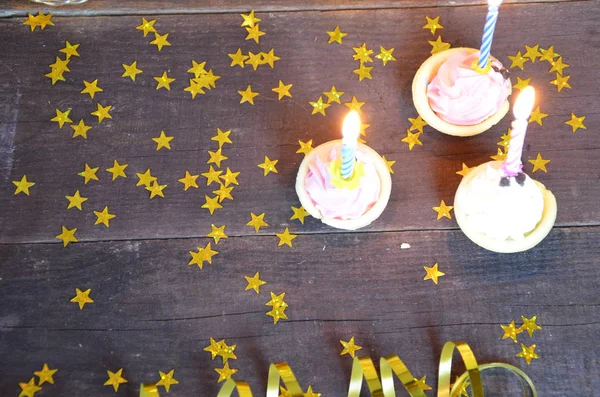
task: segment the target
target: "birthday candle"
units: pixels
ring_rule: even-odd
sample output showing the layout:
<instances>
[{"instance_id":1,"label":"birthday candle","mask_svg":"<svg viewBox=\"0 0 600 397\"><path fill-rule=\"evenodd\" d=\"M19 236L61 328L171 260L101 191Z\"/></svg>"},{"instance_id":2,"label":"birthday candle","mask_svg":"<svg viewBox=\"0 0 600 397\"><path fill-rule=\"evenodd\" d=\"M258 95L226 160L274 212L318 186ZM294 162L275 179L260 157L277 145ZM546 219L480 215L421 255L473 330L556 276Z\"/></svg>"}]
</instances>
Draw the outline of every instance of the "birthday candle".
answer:
<instances>
[{"instance_id":1,"label":"birthday candle","mask_svg":"<svg viewBox=\"0 0 600 397\"><path fill-rule=\"evenodd\" d=\"M522 168L522 164L521 160L528 121L535 99L535 92L532 86L527 86L519 95L513 107L513 111L515 118L511 125L510 139L509 143L507 156L503 166L503 171L506 176L514 176L518 175Z\"/></svg>"},{"instance_id":2,"label":"birthday candle","mask_svg":"<svg viewBox=\"0 0 600 397\"><path fill-rule=\"evenodd\" d=\"M354 169L355 157L355 153L357 145L358 137L360 133L360 128L361 122L359 114L353 110L345 117L342 129L342 145L341 152L342 158L341 171L343 179L348 179L352 177Z\"/></svg>"},{"instance_id":3,"label":"birthday candle","mask_svg":"<svg viewBox=\"0 0 600 397\"><path fill-rule=\"evenodd\" d=\"M482 42L480 49L480 53L478 62L478 66L480 70L485 70L488 65L491 48L495 27L498 17L499 11L499 7L503 0L488 0L488 13L487 13Z\"/></svg>"}]
</instances>

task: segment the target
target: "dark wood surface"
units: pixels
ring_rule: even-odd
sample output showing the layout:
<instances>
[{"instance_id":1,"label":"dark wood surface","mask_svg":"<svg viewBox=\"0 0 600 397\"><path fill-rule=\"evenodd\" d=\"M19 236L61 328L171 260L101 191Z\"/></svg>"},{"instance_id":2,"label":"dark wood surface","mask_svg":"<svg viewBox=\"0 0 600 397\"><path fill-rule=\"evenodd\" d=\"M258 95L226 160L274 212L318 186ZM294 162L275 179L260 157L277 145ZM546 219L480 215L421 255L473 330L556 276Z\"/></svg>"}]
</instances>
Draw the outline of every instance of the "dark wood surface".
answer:
<instances>
[{"instance_id":1,"label":"dark wood surface","mask_svg":"<svg viewBox=\"0 0 600 397\"><path fill-rule=\"evenodd\" d=\"M453 201L462 161L472 166L488 160L511 122L509 117L482 136L460 140L426 129L422 145L411 150L400 140L415 113L410 94L411 77L429 53L432 34L422 29L426 16L441 16L443 40L455 46L478 46L484 9L478 6L392 9L412 2L377 3L379 10L276 12L259 14L266 34L258 45L245 40L239 16L222 7L220 15L160 15L155 26L174 44L158 53L136 29L140 16L79 16L68 8L71 18L54 17L55 26L31 34L21 18L0 18L0 177L3 187L0 191L0 283L3 301L0 311L0 395L18 395L18 382L28 380L46 361L59 369L55 386L45 387L41 395L113 395L104 385L107 371L125 367L126 383L118 395L135 396L138 383L156 381L157 372L173 369L180 384L172 387L172 396L214 396L218 388L209 353L202 351L211 336L238 345L237 378L250 381L258 395L264 391L268 362L290 361L305 388L310 384L325 396L344 395L352 360L339 356L339 340L355 335L364 352L375 357L397 352L415 373L434 385L440 348L446 340L463 339L471 343L481 361L504 361L526 369L544 396L565 396L576 386L582 395L591 395L600 388L597 337L600 332L599 269L600 179L596 66L600 63L598 25L600 10L596 1L504 5L492 51L504 62L527 44L553 45L569 65L572 89L556 93L546 62L527 63L524 71L513 69L513 77L531 78L547 116L542 127L531 124L523 159L534 158L538 151L551 160L547 173L530 174L555 192L560 207L556 227L545 241L527 253L497 256L473 245L450 219L435 220L434 206ZM391 201L380 220L358 233L339 232L308 218L304 225L289 219L298 201L292 184L302 155L296 154L299 139L322 143L337 137L346 106L333 105L324 117L310 114L309 103L333 86L363 101L368 144L395 163ZM215 128L232 129L233 144L225 146L226 166L241 173L233 198L212 216L200 207L214 186L184 191L179 181L187 169L196 174L207 171L208 150L216 149ZM502 338L501 324L537 314L544 329L522 343L536 343L541 358L528 367L516 356L518 346ZM357 82L352 48L365 42L372 49L395 47L396 62L374 65L373 80ZM188 266L189 251L204 243L211 224L225 225L229 239L220 241L214 263L203 270ZM217 88L194 100L184 90L191 59L205 62L218 75ZM80 44L80 58L73 58L66 82L52 86L44 75L66 40ZM230 68L228 55L238 49L256 52L273 48L281 59L274 68ZM72 108L71 118L93 126L88 139L71 139L71 129L50 122L56 108ZM286 293L289 320L274 325L264 313L269 291ZM149 169L166 185L165 198L149 200L134 174ZM91 1L82 10L144 13L137 2L117 9L108 1ZM76 288L91 288L95 303L80 311L69 301ZM80 243L64 248L55 238L62 226L77 227ZM438 262L445 275L438 286L423 280L423 266ZM113 105L113 119L98 126L92 115L96 102ZM14 196L12 182L25 174L36 183L29 196ZM245 277L259 271L267 283L259 296L245 290ZM94 213L107 205L116 216L109 229L94 225ZM265 213L270 226L255 234L247 225L250 212ZM82 212L66 209L66 197L78 189L88 199ZM294 84L290 100L277 101L272 89L279 79ZM80 94L83 80L98 79L103 91L93 100ZM143 71L135 83L121 78L123 64L136 60ZM279 174L265 177L256 165L266 156L278 159ZM275 235L287 227L299 235L292 248L278 247ZM100 167L100 181L84 185L80 176L84 163ZM586 116L587 129L573 134L565 123L571 112ZM153 140L162 129L174 137L171 151L156 151ZM107 169L115 159L128 165L126 178L111 182ZM155 90L154 78L166 70L176 79L171 91ZM249 84L260 93L255 105L239 104L238 93ZM328 44L326 32L338 25L348 34L342 46ZM180 13L186 3L172 8L149 3L156 13ZM4 16L33 6L8 3ZM283 7L281 2L263 2L256 10ZM219 2L188 10L215 12ZM411 243L411 249L399 250L402 242ZM234 2L231 9L248 7Z\"/></svg>"}]
</instances>

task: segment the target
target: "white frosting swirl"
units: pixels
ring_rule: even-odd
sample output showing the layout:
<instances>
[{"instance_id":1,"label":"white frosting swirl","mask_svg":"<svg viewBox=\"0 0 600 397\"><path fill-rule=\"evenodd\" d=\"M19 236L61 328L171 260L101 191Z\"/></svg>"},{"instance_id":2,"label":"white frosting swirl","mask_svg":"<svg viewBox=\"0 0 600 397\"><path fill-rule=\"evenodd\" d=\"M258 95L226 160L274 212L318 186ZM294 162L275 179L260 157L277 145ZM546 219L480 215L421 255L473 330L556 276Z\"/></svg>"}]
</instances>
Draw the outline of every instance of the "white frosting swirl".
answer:
<instances>
[{"instance_id":1,"label":"white frosting swirl","mask_svg":"<svg viewBox=\"0 0 600 397\"><path fill-rule=\"evenodd\" d=\"M523 240L525 235L533 230L541 219L544 206L544 197L536 183L527 174L522 186L511 176L509 186L500 186L500 182L503 175L501 162L491 162L486 165L485 169L477 174L461 191L460 200L464 209L465 221L470 229L498 240L505 240L510 238L514 240Z\"/></svg>"}]
</instances>

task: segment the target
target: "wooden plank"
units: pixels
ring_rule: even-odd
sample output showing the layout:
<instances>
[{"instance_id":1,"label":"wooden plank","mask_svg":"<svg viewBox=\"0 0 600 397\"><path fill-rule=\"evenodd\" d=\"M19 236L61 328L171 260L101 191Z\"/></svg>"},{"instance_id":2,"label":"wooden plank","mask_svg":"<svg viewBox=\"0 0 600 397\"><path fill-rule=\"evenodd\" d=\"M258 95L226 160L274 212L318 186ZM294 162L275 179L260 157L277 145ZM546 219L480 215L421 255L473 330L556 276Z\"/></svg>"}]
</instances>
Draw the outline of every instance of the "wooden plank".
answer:
<instances>
[{"instance_id":1,"label":"wooden plank","mask_svg":"<svg viewBox=\"0 0 600 397\"><path fill-rule=\"evenodd\" d=\"M364 354L376 357L398 353L415 374L435 386L439 352L444 341L462 339L470 343L481 362L500 361L516 365L530 374L541 396L564 396L576 387L579 395L591 395L600 387L597 336L600 331L600 299L596 291L600 276L600 252L597 244L589 243L600 239L600 227L556 228L542 244L542 249L514 255L498 255L478 249L458 231L309 235L296 238L293 249L277 248L274 236L231 238L213 246L219 253L204 270L188 265L188 250L207 244L207 239L185 239L82 243L63 248L53 244L10 244L0 245L2 301L0 308L0 372L0 395L17 395L19 381L27 380L46 362L59 369L54 386L44 387L44 396L81 395L95 396L112 394L112 389L103 388L107 370L125 369L125 395L135 395L138 383L156 381L158 372L173 369L180 384L172 387L171 396L215 396L217 389L215 369L221 361L210 361L210 354L202 351L211 336L236 345L237 360L229 360L232 368L241 369L236 378L248 380L258 396L264 395L268 362L289 361L305 389L310 383L316 391L331 396L344 396L352 360L340 356L340 339L347 340L354 335ZM510 340L502 340L500 324L521 323L520 316L537 316L542 329L531 337L520 333L518 342L536 345L540 358L528 366L515 356L520 348ZM265 315L269 292L286 293L288 320L275 324ZM76 288L90 289L93 302L80 311L70 300ZM266 282L259 295L246 290L244 277L258 271ZM424 267L437 262L444 275L437 286L423 279ZM519 395L496 389L485 395ZM402 242L411 244L411 249L399 249Z\"/></svg>"},{"instance_id":2,"label":"wooden plank","mask_svg":"<svg viewBox=\"0 0 600 397\"><path fill-rule=\"evenodd\" d=\"M369 145L396 163L391 201L382 217L366 230L396 230L457 228L453 220L436 221L433 209L442 199L451 204L461 177L455 174L463 161L470 166L489 160L510 124L510 116L486 134L461 140L426 129L422 145L411 150L400 141L409 125L407 118L416 116L410 89L412 78L420 63L429 56L431 33L421 28L425 15L441 15L444 40L456 46L478 45L480 33L480 17L473 25L473 7L431 9L284 13L262 14L264 35L260 46L245 40L237 15L162 16L155 26L162 32L169 32L172 45L159 53L134 27L140 22L138 17L56 18L57 26L31 34L20 20L0 20L0 51L5 54L0 69L0 103L4 103L3 120L16 120L5 124L7 157L0 200L3 226L0 230L0 242L54 242L61 226L77 227L80 240L158 238L206 235L212 224L226 224L231 235L245 235L254 231L246 226L250 212L265 213L270 227L260 231L272 235L289 225L296 233L332 232L315 220L308 220L304 226L290 219L292 205L299 205L294 189L294 178L303 155L296 154L298 140L314 139L315 145L339 137L341 121L348 108L337 104L328 109L327 117L311 115L309 101L314 101L333 85L345 92L344 103L354 95L367 104L363 107ZM553 45L570 66L572 90L556 91L546 62L528 63L525 71L514 71L513 77L532 78L544 112L549 113L542 126L531 125L523 159L533 159L539 151L551 161L547 173L532 174L556 194L559 205L557 226L600 224L599 184L589 182L600 173L597 157L599 142L593 128L600 123L600 114L593 99L600 88L595 75L600 52L582 50L597 45L596 25L600 10L591 3L507 6L498 25L494 51L503 61L527 44ZM185 192L178 181L187 169L196 174L207 171L208 150L216 150L216 142L210 140L217 128L232 129L233 144L225 147L226 165L242 173L234 198L212 216L201 205L214 188L205 186ZM372 79L359 83L352 71L358 64L351 60L352 48L365 42L373 49L395 47L397 60L385 67L376 62ZM193 101L185 91L191 58L205 62L221 77L216 88ZM51 86L45 74L65 40L80 44L81 58L73 59L67 82ZM274 69L230 68L228 55L238 49L256 52L274 48L281 59ZM93 126L88 140L72 139L69 126L61 130L51 120L57 108L73 108L71 116ZM148 200L148 192L136 186L135 173L149 169L167 186L165 199ZM109 229L94 225L94 211L107 205L117 216ZM25 174L36 183L30 196L14 196L12 182ZM115 160L129 164L128 178L112 182L106 170ZM121 78L122 64L135 60L144 72L135 83ZM113 105L113 119L98 126L93 115L97 102ZM83 211L66 210L66 198L78 189L88 198ZM587 116L586 123L590 128L573 134L565 123L571 112ZM85 163L101 167L100 181L83 185L80 173ZM171 151L156 151L152 139L162 130L175 137ZM294 85L291 100L277 101L272 89L280 79ZM349 33L342 46L327 44L325 32L339 25ZM81 94L83 80L98 79L103 91L93 100ZM156 90L154 78L166 70L176 79L172 91ZM278 173L264 177L258 167L265 155L279 160ZM260 94L254 106L239 103L239 93L250 84ZM545 28L529 23L533 20L544 20ZM525 162L525 170L531 172L531 164Z\"/></svg>"},{"instance_id":3,"label":"wooden plank","mask_svg":"<svg viewBox=\"0 0 600 397\"><path fill-rule=\"evenodd\" d=\"M262 0L258 3L245 0L205 0L201 1L189 0L180 0L176 3L156 0L132 0L125 2L117 0L95 0L79 5L73 5L62 7L49 7L42 4L28 3L16 0L11 0L0 6L0 17L19 17L26 16L28 12L36 12L40 9L51 12L57 16L90 16L105 15L180 14L229 13L236 13L247 12L252 9L259 12L304 11L312 10L325 11L347 10L390 9L398 9L432 7L451 7L481 5L486 5L487 1L477 0L460 0L452 1L430 0L378 0L369 2L348 0L306 0L290 2L285 0ZM577 2L588 1L592 2L596 0L539 0L535 3ZM521 0L505 0L504 4L527 4L528 2Z\"/></svg>"}]
</instances>

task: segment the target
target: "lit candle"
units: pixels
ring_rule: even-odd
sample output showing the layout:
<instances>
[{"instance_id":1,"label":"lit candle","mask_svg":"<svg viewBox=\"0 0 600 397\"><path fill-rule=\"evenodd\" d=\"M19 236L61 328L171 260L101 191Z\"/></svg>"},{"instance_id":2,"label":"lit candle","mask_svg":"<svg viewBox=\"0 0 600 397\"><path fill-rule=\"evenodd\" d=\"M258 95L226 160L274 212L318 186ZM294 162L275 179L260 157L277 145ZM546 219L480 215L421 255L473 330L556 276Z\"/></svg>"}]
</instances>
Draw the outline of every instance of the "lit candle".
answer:
<instances>
[{"instance_id":1,"label":"lit candle","mask_svg":"<svg viewBox=\"0 0 600 397\"><path fill-rule=\"evenodd\" d=\"M348 179L352 177L354 171L355 155L358 139L360 132L361 121L358 112L353 110L345 117L342 128L342 144L341 153L342 157L341 172L343 179Z\"/></svg>"},{"instance_id":2,"label":"lit candle","mask_svg":"<svg viewBox=\"0 0 600 397\"><path fill-rule=\"evenodd\" d=\"M502 0L488 0L488 10L482 41L478 63L479 70L487 70L489 59L493 37L496 23L498 18L499 10Z\"/></svg>"},{"instance_id":3,"label":"lit candle","mask_svg":"<svg viewBox=\"0 0 600 397\"><path fill-rule=\"evenodd\" d=\"M532 86L527 86L519 95L513 107L513 111L515 118L511 125L510 139L509 143L507 156L503 166L503 171L506 176L514 176L518 175L522 168L522 164L521 160L525 137L528 124L528 119L533 108L535 97L535 92Z\"/></svg>"}]
</instances>

